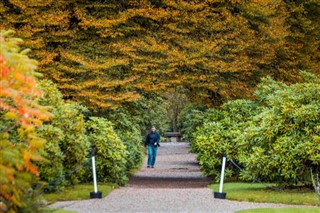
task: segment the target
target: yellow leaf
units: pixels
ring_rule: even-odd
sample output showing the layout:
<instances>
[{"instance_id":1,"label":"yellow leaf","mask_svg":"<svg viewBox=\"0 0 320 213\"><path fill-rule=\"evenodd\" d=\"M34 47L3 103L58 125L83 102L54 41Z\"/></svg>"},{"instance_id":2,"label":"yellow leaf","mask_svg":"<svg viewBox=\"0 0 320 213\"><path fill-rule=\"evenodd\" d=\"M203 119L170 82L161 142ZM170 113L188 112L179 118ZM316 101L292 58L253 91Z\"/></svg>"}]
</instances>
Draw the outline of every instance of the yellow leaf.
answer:
<instances>
[{"instance_id":1,"label":"yellow leaf","mask_svg":"<svg viewBox=\"0 0 320 213\"><path fill-rule=\"evenodd\" d=\"M8 112L5 114L5 118L11 120L18 120L18 118L19 118L17 114L13 112Z\"/></svg>"},{"instance_id":2,"label":"yellow leaf","mask_svg":"<svg viewBox=\"0 0 320 213\"><path fill-rule=\"evenodd\" d=\"M45 140L37 138L33 139L30 141L30 146L34 147L38 149L42 149L45 143Z\"/></svg>"}]
</instances>

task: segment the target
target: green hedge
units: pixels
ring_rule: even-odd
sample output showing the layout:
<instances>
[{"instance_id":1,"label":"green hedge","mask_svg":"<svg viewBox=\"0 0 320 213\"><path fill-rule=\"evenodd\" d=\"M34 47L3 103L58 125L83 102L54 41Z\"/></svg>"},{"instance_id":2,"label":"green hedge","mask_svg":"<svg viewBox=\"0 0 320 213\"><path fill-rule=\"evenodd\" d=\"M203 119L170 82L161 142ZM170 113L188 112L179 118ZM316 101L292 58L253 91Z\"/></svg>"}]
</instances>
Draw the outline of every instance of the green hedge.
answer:
<instances>
[{"instance_id":1,"label":"green hedge","mask_svg":"<svg viewBox=\"0 0 320 213\"><path fill-rule=\"evenodd\" d=\"M221 158L224 151L231 158L236 161L252 175L265 181L273 181L285 185L290 185L301 184L310 185L311 171L320 172L320 81L318 77L305 72L301 72L302 82L290 85L275 81L270 78L264 78L255 93L257 98L255 101L241 100L230 101L226 103L219 109L210 109L200 113L196 111L192 111L187 116L194 118L196 117L200 119L195 122L191 118L191 126L198 126L193 135L192 150L196 152L201 167L205 174L217 179L221 168ZM238 177L238 171L232 166L228 164L226 174L230 177ZM198 121L202 122L202 125L197 124ZM239 176L246 179L243 175Z\"/></svg>"},{"instance_id":2,"label":"green hedge","mask_svg":"<svg viewBox=\"0 0 320 213\"><path fill-rule=\"evenodd\" d=\"M120 185L124 185L128 179L126 174L127 168L127 160L129 154L125 145L120 139L112 127L112 123L107 120L103 118L97 117L90 117L90 120L86 124L86 128L88 132L88 140L90 141L91 147L92 152L94 152L96 157L96 165L97 177L99 181L107 182L112 183L116 183ZM86 176L87 177L91 177L91 169Z\"/></svg>"},{"instance_id":3,"label":"green hedge","mask_svg":"<svg viewBox=\"0 0 320 213\"><path fill-rule=\"evenodd\" d=\"M239 155L239 147L235 139L245 130L247 123L251 122L252 118L257 112L257 106L253 101L241 100L226 102L220 110L211 109L206 111L203 115L206 119L201 127L200 126L194 135L195 139L192 145L192 151L196 152L200 165L204 172L204 174L215 178L219 177L221 169L221 158L225 152L230 158L237 160ZM226 169L226 173L227 177L238 173L238 171L232 167Z\"/></svg>"},{"instance_id":4,"label":"green hedge","mask_svg":"<svg viewBox=\"0 0 320 213\"><path fill-rule=\"evenodd\" d=\"M133 122L131 117L130 114L123 109L118 109L108 114L109 119L110 119L117 134L126 146L128 153L129 153L127 159L127 168L128 172L136 169L140 166L143 158L143 138L141 134L141 130L139 128L138 124Z\"/></svg>"},{"instance_id":5,"label":"green hedge","mask_svg":"<svg viewBox=\"0 0 320 213\"><path fill-rule=\"evenodd\" d=\"M256 177L269 181L275 181L281 184L290 185L300 183L311 184L311 171L320 172L320 79L303 71L301 74L305 81L301 83L294 84L289 86L279 82L274 81L269 78L265 78L259 86L256 94L260 103L263 107L259 115L256 116L252 125L248 125L243 135L238 138L238 143L242 147L239 158L247 170Z\"/></svg>"},{"instance_id":6,"label":"green hedge","mask_svg":"<svg viewBox=\"0 0 320 213\"><path fill-rule=\"evenodd\" d=\"M86 134L85 123L83 113L87 109L80 105L75 103L66 103L62 98L62 96L55 85L50 81L44 80L39 83L39 87L45 94L40 101L41 104L51 107L51 112L53 116L50 121L44 124L38 131L39 135L46 139L45 150L46 151L41 154L47 159L39 164L40 174L41 180L48 182L46 190L51 191L57 190L66 185L78 183L84 173L84 169L80 169L76 172L66 179L64 179L64 176L72 172L77 167L81 165L86 159L89 147L89 145Z\"/></svg>"}]
</instances>

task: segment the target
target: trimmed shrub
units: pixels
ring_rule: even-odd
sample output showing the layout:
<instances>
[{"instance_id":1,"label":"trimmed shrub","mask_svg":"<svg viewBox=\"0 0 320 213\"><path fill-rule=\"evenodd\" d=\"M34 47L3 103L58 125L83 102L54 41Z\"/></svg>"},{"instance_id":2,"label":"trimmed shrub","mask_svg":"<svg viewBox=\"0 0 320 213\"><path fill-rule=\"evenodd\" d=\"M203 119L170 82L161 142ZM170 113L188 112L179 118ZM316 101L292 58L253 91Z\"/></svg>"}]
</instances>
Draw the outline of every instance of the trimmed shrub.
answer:
<instances>
[{"instance_id":1,"label":"trimmed shrub","mask_svg":"<svg viewBox=\"0 0 320 213\"><path fill-rule=\"evenodd\" d=\"M192 145L192 150L197 153L197 157L199 161L201 169L202 169L205 175L210 176L214 178L218 178L221 170L221 158L225 152L230 158L237 159L239 154L239 148L240 148L236 142L236 138L242 133L252 118L257 112L257 106L254 102L245 100L237 100L235 101L230 101L224 104L220 110L210 109L204 114L205 120L202 126L198 128L198 129L194 135L195 139ZM231 166L229 170L227 167L226 177L237 174L239 172Z\"/></svg>"},{"instance_id":2,"label":"trimmed shrub","mask_svg":"<svg viewBox=\"0 0 320 213\"><path fill-rule=\"evenodd\" d=\"M256 177L269 181L275 181L281 184L288 185L293 185L299 183L311 184L311 170L319 172L320 165L320 79L313 75L311 82L307 79L311 76L303 71L302 75L307 80L303 83L298 83L289 86L275 81L269 78L263 79L257 92L258 98L264 106L261 113L254 118L254 125L249 126L238 140L239 145L244 148L241 150L239 158L247 170Z\"/></svg>"},{"instance_id":3,"label":"trimmed shrub","mask_svg":"<svg viewBox=\"0 0 320 213\"><path fill-rule=\"evenodd\" d=\"M138 129L138 125L130 120L130 116L128 112L126 112L122 109L118 109L108 114L108 118L112 121L113 127L117 134L126 146L127 152L128 150L127 164L126 166L128 171L136 169L140 166L144 155L143 152L143 142L142 144L143 139L141 135L141 131Z\"/></svg>"},{"instance_id":4,"label":"trimmed shrub","mask_svg":"<svg viewBox=\"0 0 320 213\"><path fill-rule=\"evenodd\" d=\"M192 150L196 152L201 166L205 174L214 178L218 177L221 166L221 158L224 151L230 157L240 163L245 170L255 177L267 181L271 181L283 185L294 185L298 184L311 185L311 171L319 172L320 167L320 78L305 72L300 72L304 82L288 85L275 81L270 78L264 78L256 91L257 101L248 101L242 100L230 101L224 104L220 110L210 109L201 115L203 123L194 134L194 141L192 145ZM237 176L236 170L232 166L230 171L227 167L227 175ZM240 176L241 178L246 179L246 177Z\"/></svg>"},{"instance_id":5,"label":"trimmed shrub","mask_svg":"<svg viewBox=\"0 0 320 213\"><path fill-rule=\"evenodd\" d=\"M45 151L43 155L47 160L39 164L41 180L48 182L48 183L44 190L51 191L55 191L66 185L78 183L84 173L84 169L80 169L76 172L73 173L74 169L80 166L86 159L89 147L89 144L87 140L85 128L85 122L83 114L87 109L78 104L74 103L66 103L62 98L62 96L55 84L48 80L44 80L39 83L38 87L44 91L45 95L41 98L40 103L44 105L50 105L53 116L50 122L47 122L43 127L38 130L38 133L47 140L45 147ZM63 177L67 176L66 179Z\"/></svg>"},{"instance_id":6,"label":"trimmed shrub","mask_svg":"<svg viewBox=\"0 0 320 213\"><path fill-rule=\"evenodd\" d=\"M127 160L129 154L124 143L120 139L114 130L111 122L103 118L97 117L90 117L89 121L86 123L86 127L88 135L88 139L91 145L91 151L95 153L96 159L96 163L97 177L99 181L115 183L123 185L127 182L128 178L126 174L127 168ZM92 177L91 169L87 171L87 179Z\"/></svg>"}]
</instances>

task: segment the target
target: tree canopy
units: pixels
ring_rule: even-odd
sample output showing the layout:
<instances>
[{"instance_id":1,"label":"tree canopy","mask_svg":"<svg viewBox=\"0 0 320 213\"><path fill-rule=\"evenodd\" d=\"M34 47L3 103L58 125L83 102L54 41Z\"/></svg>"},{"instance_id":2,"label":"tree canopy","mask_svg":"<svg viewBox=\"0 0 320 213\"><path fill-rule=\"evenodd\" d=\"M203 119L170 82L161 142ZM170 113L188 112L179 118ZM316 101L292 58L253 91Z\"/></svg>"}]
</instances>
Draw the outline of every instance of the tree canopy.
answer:
<instances>
[{"instance_id":1,"label":"tree canopy","mask_svg":"<svg viewBox=\"0 0 320 213\"><path fill-rule=\"evenodd\" d=\"M314 73L319 71L319 2L307 0L297 2L265 0L255 1L224 0L188 1L159 0L145 1L132 0L112 1L100 1L68 0L60 1L30 0L27 5L24 0L7 0L0 3L1 17L1 28L16 29L19 37L26 39L26 46L32 48L40 63L40 71L56 83L66 99L72 99L91 108L109 108L138 99L144 92L155 92L160 93L177 84L186 88L191 101L208 105L220 104L221 100L252 97L252 92L262 76L271 75L276 79L291 82L299 79L298 74L300 68Z\"/></svg>"}]
</instances>

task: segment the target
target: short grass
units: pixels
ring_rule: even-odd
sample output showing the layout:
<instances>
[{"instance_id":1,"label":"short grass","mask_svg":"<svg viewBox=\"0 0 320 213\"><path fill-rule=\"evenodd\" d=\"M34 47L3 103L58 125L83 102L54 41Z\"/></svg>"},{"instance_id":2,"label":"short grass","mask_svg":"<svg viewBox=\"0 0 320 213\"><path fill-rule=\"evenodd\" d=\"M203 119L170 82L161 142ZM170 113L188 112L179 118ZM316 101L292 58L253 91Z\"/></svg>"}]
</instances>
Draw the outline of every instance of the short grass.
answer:
<instances>
[{"instance_id":1,"label":"short grass","mask_svg":"<svg viewBox=\"0 0 320 213\"><path fill-rule=\"evenodd\" d=\"M64 190L58 193L52 193L44 194L43 196L46 201L50 204L60 201L79 200L90 199L90 194L93 190L93 184L77 184L77 185L65 188ZM104 197L108 195L112 190L113 189L117 187L116 185L101 183L102 184L98 184L98 190L102 192L102 196Z\"/></svg>"},{"instance_id":2,"label":"short grass","mask_svg":"<svg viewBox=\"0 0 320 213\"><path fill-rule=\"evenodd\" d=\"M260 208L258 209L251 209L238 211L235 213L320 213L320 208L271 208Z\"/></svg>"},{"instance_id":3,"label":"short grass","mask_svg":"<svg viewBox=\"0 0 320 213\"><path fill-rule=\"evenodd\" d=\"M319 199L317 197L316 193L311 192L305 193L291 193L276 191L267 188L263 185L256 183L242 183L237 182L233 183L225 183L222 191L227 193L227 199L234 200L244 201L257 202L280 203L287 204L313 205L320 205ZM213 184L208 187L217 192L219 189L219 184Z\"/></svg>"},{"instance_id":4,"label":"short grass","mask_svg":"<svg viewBox=\"0 0 320 213\"><path fill-rule=\"evenodd\" d=\"M74 211L60 209L55 209L47 208L45 209L44 209L40 212L47 213L77 213Z\"/></svg>"}]
</instances>

